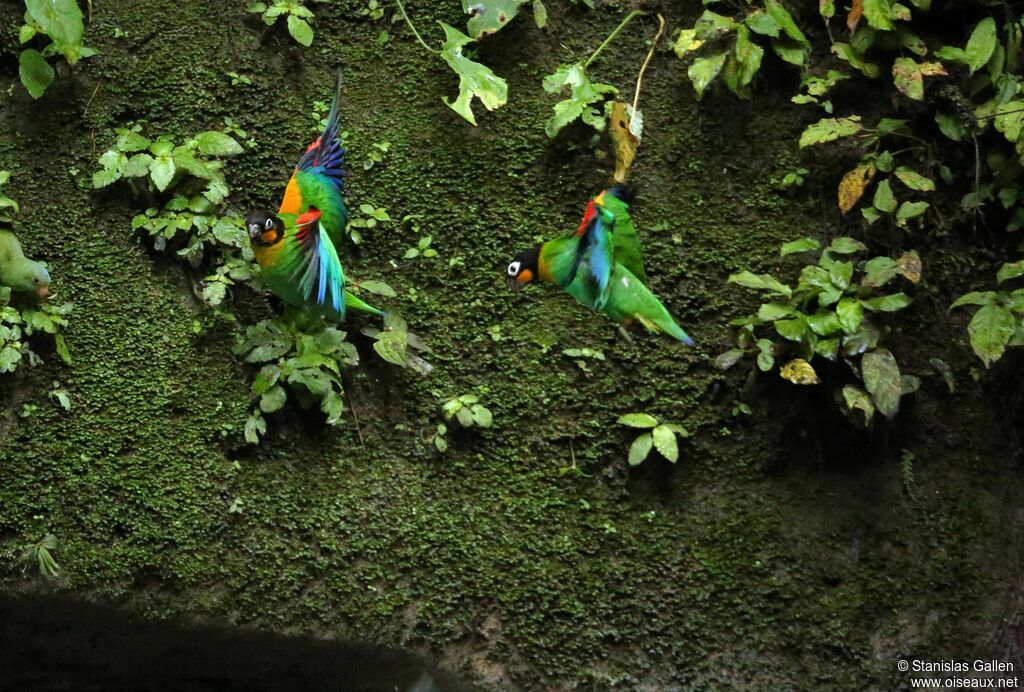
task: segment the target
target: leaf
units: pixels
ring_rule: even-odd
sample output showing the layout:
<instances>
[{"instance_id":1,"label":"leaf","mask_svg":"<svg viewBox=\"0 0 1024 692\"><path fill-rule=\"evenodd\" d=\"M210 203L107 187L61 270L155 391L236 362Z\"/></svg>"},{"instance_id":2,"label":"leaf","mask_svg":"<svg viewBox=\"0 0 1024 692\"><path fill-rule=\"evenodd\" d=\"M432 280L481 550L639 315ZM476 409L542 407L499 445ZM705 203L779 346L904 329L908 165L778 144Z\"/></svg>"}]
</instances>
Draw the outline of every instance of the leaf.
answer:
<instances>
[{"instance_id":1,"label":"leaf","mask_svg":"<svg viewBox=\"0 0 1024 692\"><path fill-rule=\"evenodd\" d=\"M648 432L640 435L634 440L630 447L628 460L629 466L636 466L643 462L648 456L653 445L653 441L652 434Z\"/></svg>"},{"instance_id":2,"label":"leaf","mask_svg":"<svg viewBox=\"0 0 1024 692\"><path fill-rule=\"evenodd\" d=\"M769 274L755 275L748 271L743 271L736 274L730 275L728 279L728 283L735 283L745 287L754 289L765 290L782 295L788 298L792 296L792 289L781 283Z\"/></svg>"},{"instance_id":3,"label":"leaf","mask_svg":"<svg viewBox=\"0 0 1024 692\"><path fill-rule=\"evenodd\" d=\"M890 312L894 312L905 308L911 304L911 299L903 293L891 294L868 300L862 300L861 304L866 308L873 311Z\"/></svg>"},{"instance_id":4,"label":"leaf","mask_svg":"<svg viewBox=\"0 0 1024 692\"><path fill-rule=\"evenodd\" d=\"M845 236L834 238L828 249L829 253L845 255L866 251L867 247L865 244L853 238Z\"/></svg>"},{"instance_id":5,"label":"leaf","mask_svg":"<svg viewBox=\"0 0 1024 692\"><path fill-rule=\"evenodd\" d=\"M387 283L381 281L367 280L358 283L359 288L376 295L387 297L396 297L397 295L396 291Z\"/></svg>"},{"instance_id":6,"label":"leaf","mask_svg":"<svg viewBox=\"0 0 1024 692\"><path fill-rule=\"evenodd\" d=\"M788 305L777 303L767 303L761 305L757 314L758 319L767 322L788 317L794 313L794 309Z\"/></svg>"},{"instance_id":7,"label":"leaf","mask_svg":"<svg viewBox=\"0 0 1024 692\"><path fill-rule=\"evenodd\" d=\"M760 352L757 357L757 367L763 372L769 372L774 366L775 359L773 351L774 347L773 343L767 339L759 339L757 343Z\"/></svg>"},{"instance_id":8,"label":"leaf","mask_svg":"<svg viewBox=\"0 0 1024 692\"><path fill-rule=\"evenodd\" d=\"M830 264L828 270L831 283L837 288L843 291L849 288L852 278L853 270L853 266L852 262L839 262L837 261Z\"/></svg>"},{"instance_id":9,"label":"leaf","mask_svg":"<svg viewBox=\"0 0 1024 692\"><path fill-rule=\"evenodd\" d=\"M781 28L778 22L769 14L760 10L756 10L744 19L744 23L748 26L750 30L758 34L773 37L779 37Z\"/></svg>"},{"instance_id":10,"label":"leaf","mask_svg":"<svg viewBox=\"0 0 1024 692\"><path fill-rule=\"evenodd\" d=\"M952 370L949 365L939 358L934 357L929 359L929 363L940 373L944 380L950 393L955 393L956 387L955 377Z\"/></svg>"},{"instance_id":11,"label":"leaf","mask_svg":"<svg viewBox=\"0 0 1024 692\"><path fill-rule=\"evenodd\" d=\"M486 428L491 427L493 420L490 410L480 404L476 404L471 407L471 409L475 423L480 427Z\"/></svg>"},{"instance_id":12,"label":"leaf","mask_svg":"<svg viewBox=\"0 0 1024 692\"><path fill-rule=\"evenodd\" d=\"M811 385L818 384L820 381L816 373L810 363L805 360L800 358L796 358L782 366L780 370L780 377L798 385Z\"/></svg>"},{"instance_id":13,"label":"leaf","mask_svg":"<svg viewBox=\"0 0 1024 692\"><path fill-rule=\"evenodd\" d=\"M25 0L27 18L50 37L56 50L63 54L70 64L74 65L81 55L84 26L82 13L76 0Z\"/></svg>"},{"instance_id":14,"label":"leaf","mask_svg":"<svg viewBox=\"0 0 1024 692\"><path fill-rule=\"evenodd\" d=\"M694 28L696 38L703 41L707 41L720 38L737 28L737 23L730 18L713 12L709 10L705 10L695 23Z\"/></svg>"},{"instance_id":15,"label":"leaf","mask_svg":"<svg viewBox=\"0 0 1024 692\"><path fill-rule=\"evenodd\" d=\"M982 306L991 304L995 301L996 295L994 291L987 291L983 292L970 292L960 297L950 306L950 310L965 305L978 305Z\"/></svg>"},{"instance_id":16,"label":"leaf","mask_svg":"<svg viewBox=\"0 0 1024 692\"><path fill-rule=\"evenodd\" d=\"M1024 260L1011 263L1004 263L997 272L997 282L1002 283L1005 281L1019 277L1024 275Z\"/></svg>"},{"instance_id":17,"label":"leaf","mask_svg":"<svg viewBox=\"0 0 1024 692\"><path fill-rule=\"evenodd\" d=\"M861 366L865 387L871 395L875 406L885 417L892 418L898 412L902 389L900 372L894 356L887 349L879 348L862 355Z\"/></svg>"},{"instance_id":18,"label":"leaf","mask_svg":"<svg viewBox=\"0 0 1024 692\"><path fill-rule=\"evenodd\" d=\"M272 413L281 409L284 405L287 398L287 394L283 387L279 385L275 385L262 394L259 404L261 411L265 413Z\"/></svg>"},{"instance_id":19,"label":"leaf","mask_svg":"<svg viewBox=\"0 0 1024 692\"><path fill-rule=\"evenodd\" d=\"M231 156L243 153L243 149L239 143L230 136L224 133L216 131L207 131L198 135L196 140L199 151L208 156Z\"/></svg>"},{"instance_id":20,"label":"leaf","mask_svg":"<svg viewBox=\"0 0 1024 692\"><path fill-rule=\"evenodd\" d=\"M870 395L861 388L854 385L844 385L842 392L846 406L850 410L862 410L864 417L864 421L865 426L870 426L875 412L875 407L871 400Z\"/></svg>"},{"instance_id":21,"label":"leaf","mask_svg":"<svg viewBox=\"0 0 1024 692\"><path fill-rule=\"evenodd\" d=\"M989 303L982 306L974 315L968 326L968 331L973 350L983 362L987 368L1002 357L1006 346L1014 334L1016 325L1013 315L1006 307L993 303Z\"/></svg>"},{"instance_id":22,"label":"leaf","mask_svg":"<svg viewBox=\"0 0 1024 692\"><path fill-rule=\"evenodd\" d=\"M696 31L693 29L683 29L680 33L673 47L678 58L683 58L689 53L698 50L704 43L704 41L696 39Z\"/></svg>"},{"instance_id":23,"label":"leaf","mask_svg":"<svg viewBox=\"0 0 1024 692\"><path fill-rule=\"evenodd\" d=\"M877 170L874 164L868 163L862 163L844 175L839 185L838 192L838 204L840 209L844 214L850 211L861 199L867 187L873 179Z\"/></svg>"},{"instance_id":24,"label":"leaf","mask_svg":"<svg viewBox=\"0 0 1024 692\"><path fill-rule=\"evenodd\" d=\"M846 297L842 297L836 307L836 313L844 333L851 335L857 331L863 319L863 310L860 302L854 298Z\"/></svg>"},{"instance_id":25,"label":"leaf","mask_svg":"<svg viewBox=\"0 0 1024 692\"><path fill-rule=\"evenodd\" d=\"M782 29L788 38L802 45L809 44L802 31L798 28L791 15L778 0L766 0L765 4L765 8L767 12L771 17Z\"/></svg>"},{"instance_id":26,"label":"leaf","mask_svg":"<svg viewBox=\"0 0 1024 692\"><path fill-rule=\"evenodd\" d=\"M739 361L744 356L744 350L736 348L738 349L732 349L718 356L715 360L715 366L719 369L724 371L729 369Z\"/></svg>"},{"instance_id":27,"label":"leaf","mask_svg":"<svg viewBox=\"0 0 1024 692\"><path fill-rule=\"evenodd\" d=\"M900 166L895 171L895 175L904 185L913 190L925 192L936 190L934 181L906 167Z\"/></svg>"},{"instance_id":28,"label":"leaf","mask_svg":"<svg viewBox=\"0 0 1024 692\"><path fill-rule=\"evenodd\" d=\"M658 424L657 419L650 415L645 413L632 413L621 416L616 423L635 428L655 428Z\"/></svg>"},{"instance_id":29,"label":"leaf","mask_svg":"<svg viewBox=\"0 0 1024 692\"><path fill-rule=\"evenodd\" d=\"M627 113L627 104L616 100L612 105L610 117L610 133L614 148L616 165L613 179L620 184L625 182L635 157L639 144L639 138L632 130L632 122Z\"/></svg>"},{"instance_id":30,"label":"leaf","mask_svg":"<svg viewBox=\"0 0 1024 692\"><path fill-rule=\"evenodd\" d=\"M832 141L860 133L863 129L860 116L851 116L844 118L828 118L822 119L806 128L801 135L799 144L800 148Z\"/></svg>"},{"instance_id":31,"label":"leaf","mask_svg":"<svg viewBox=\"0 0 1024 692\"><path fill-rule=\"evenodd\" d=\"M911 250L904 253L897 261L897 265L901 274L909 281L914 284L920 283L923 269L921 259L916 250Z\"/></svg>"},{"instance_id":32,"label":"leaf","mask_svg":"<svg viewBox=\"0 0 1024 692\"><path fill-rule=\"evenodd\" d=\"M824 310L807 317L807 323L813 332L820 336L827 337L841 331L841 326L837 314L832 311Z\"/></svg>"},{"instance_id":33,"label":"leaf","mask_svg":"<svg viewBox=\"0 0 1024 692\"><path fill-rule=\"evenodd\" d=\"M287 25L289 33L298 43L305 47L309 47L313 41L314 35L313 29L307 21L293 14L289 14L287 18Z\"/></svg>"},{"instance_id":34,"label":"leaf","mask_svg":"<svg viewBox=\"0 0 1024 692\"><path fill-rule=\"evenodd\" d=\"M653 443L658 452L668 460L673 463L678 462L678 445L675 433L667 425L660 425L652 430Z\"/></svg>"},{"instance_id":35,"label":"leaf","mask_svg":"<svg viewBox=\"0 0 1024 692\"><path fill-rule=\"evenodd\" d=\"M541 0L534 0L533 7L534 17L537 27L542 29L546 26L547 20L547 11L546 7Z\"/></svg>"},{"instance_id":36,"label":"leaf","mask_svg":"<svg viewBox=\"0 0 1024 692\"><path fill-rule=\"evenodd\" d=\"M869 78L877 78L880 73L878 65L864 60L862 55L855 51L851 45L846 43L838 42L832 45L832 52L842 59L846 61L853 67Z\"/></svg>"},{"instance_id":37,"label":"leaf","mask_svg":"<svg viewBox=\"0 0 1024 692\"><path fill-rule=\"evenodd\" d=\"M911 202L907 201L900 204L896 214L896 218L898 223L921 216L931 205L927 202Z\"/></svg>"},{"instance_id":38,"label":"leaf","mask_svg":"<svg viewBox=\"0 0 1024 692\"><path fill-rule=\"evenodd\" d=\"M748 86L760 68L763 57L764 49L749 40L749 30L744 26L738 26L736 34L736 40L722 72L722 78L731 91L741 98L747 98L749 94Z\"/></svg>"},{"instance_id":39,"label":"leaf","mask_svg":"<svg viewBox=\"0 0 1024 692\"><path fill-rule=\"evenodd\" d=\"M992 56L998 43L996 21L991 17L985 17L975 27L968 41L965 51L968 66L972 74L986 65Z\"/></svg>"},{"instance_id":40,"label":"leaf","mask_svg":"<svg viewBox=\"0 0 1024 692\"><path fill-rule=\"evenodd\" d=\"M872 259L865 263L864 268L865 275L861 283L867 287L877 288L885 285L900 272L897 262L889 257L881 256Z\"/></svg>"},{"instance_id":41,"label":"leaf","mask_svg":"<svg viewBox=\"0 0 1024 692\"><path fill-rule=\"evenodd\" d=\"M55 349L62 361L67 365L72 365L72 358L63 334L57 333L54 338L55 342Z\"/></svg>"},{"instance_id":42,"label":"leaf","mask_svg":"<svg viewBox=\"0 0 1024 692\"><path fill-rule=\"evenodd\" d=\"M868 321L863 321L855 332L843 338L842 343L842 348L843 354L850 357L859 355L875 347L881 338L881 334L877 327L876 327Z\"/></svg>"},{"instance_id":43,"label":"leaf","mask_svg":"<svg viewBox=\"0 0 1024 692\"><path fill-rule=\"evenodd\" d=\"M21 81L34 100L41 97L46 89L52 82L55 76L54 70L46 61L40 52L34 49L29 49L21 52L19 59L19 74Z\"/></svg>"},{"instance_id":44,"label":"leaf","mask_svg":"<svg viewBox=\"0 0 1024 692\"><path fill-rule=\"evenodd\" d=\"M466 24L469 34L474 40L488 36L495 33L501 29L518 14L520 6L525 4L525 0L462 0L463 11L471 15ZM544 26L538 19L538 26Z\"/></svg>"},{"instance_id":45,"label":"leaf","mask_svg":"<svg viewBox=\"0 0 1024 692\"><path fill-rule=\"evenodd\" d=\"M698 58L688 67L688 76L695 90L698 101L702 98L706 89L720 73L727 57L727 52L723 50L709 56Z\"/></svg>"},{"instance_id":46,"label":"leaf","mask_svg":"<svg viewBox=\"0 0 1024 692\"><path fill-rule=\"evenodd\" d=\"M470 123L476 126L476 121L470 106L473 98L478 98L487 110L492 111L504 105L507 101L507 84L505 80L498 77L487 67L465 57L462 53L462 48L473 40L444 22L439 22L446 33L446 39L440 56L447 62L460 78L459 95L453 103L444 98L446 104Z\"/></svg>"},{"instance_id":47,"label":"leaf","mask_svg":"<svg viewBox=\"0 0 1024 692\"><path fill-rule=\"evenodd\" d=\"M914 100L920 101L924 100L924 76L943 76L947 74L941 64L936 62L930 62L919 64L911 58L896 58L892 69L894 84L899 91Z\"/></svg>"},{"instance_id":48,"label":"leaf","mask_svg":"<svg viewBox=\"0 0 1024 692\"><path fill-rule=\"evenodd\" d=\"M818 240L809 237L805 237L798 240L788 242L782 245L780 251L780 256L784 257L792 254L816 250L820 248L820 244Z\"/></svg>"},{"instance_id":49,"label":"leaf","mask_svg":"<svg viewBox=\"0 0 1024 692\"><path fill-rule=\"evenodd\" d=\"M894 29L892 0L863 0L862 5L864 17L872 28L885 31Z\"/></svg>"},{"instance_id":50,"label":"leaf","mask_svg":"<svg viewBox=\"0 0 1024 692\"><path fill-rule=\"evenodd\" d=\"M265 435L267 429L266 422L259 411L255 411L246 421L244 429L244 436L246 441L251 444L258 444L260 435Z\"/></svg>"},{"instance_id":51,"label":"leaf","mask_svg":"<svg viewBox=\"0 0 1024 692\"><path fill-rule=\"evenodd\" d=\"M994 121L996 130L1004 134L1007 140L1011 142L1019 142L1021 132L1024 127L1024 101L1020 100L1015 100L1001 104L996 108Z\"/></svg>"},{"instance_id":52,"label":"leaf","mask_svg":"<svg viewBox=\"0 0 1024 692\"><path fill-rule=\"evenodd\" d=\"M897 209L897 201L893 193L888 179L881 181L877 186L873 201L873 206L882 212L891 213Z\"/></svg>"},{"instance_id":53,"label":"leaf","mask_svg":"<svg viewBox=\"0 0 1024 692\"><path fill-rule=\"evenodd\" d=\"M170 183L174 176L176 171L174 162L172 158L168 156L158 156L150 166L150 175L153 182L159 191L164 191Z\"/></svg>"}]
</instances>

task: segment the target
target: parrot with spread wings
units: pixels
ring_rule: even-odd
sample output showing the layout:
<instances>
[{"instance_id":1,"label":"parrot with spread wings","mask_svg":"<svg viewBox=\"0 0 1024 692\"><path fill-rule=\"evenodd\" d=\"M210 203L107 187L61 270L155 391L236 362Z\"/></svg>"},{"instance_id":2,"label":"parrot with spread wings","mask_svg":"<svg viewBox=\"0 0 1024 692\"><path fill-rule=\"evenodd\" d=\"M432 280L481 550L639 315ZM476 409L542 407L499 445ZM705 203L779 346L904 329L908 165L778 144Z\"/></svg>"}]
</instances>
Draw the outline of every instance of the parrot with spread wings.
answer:
<instances>
[{"instance_id":1,"label":"parrot with spread wings","mask_svg":"<svg viewBox=\"0 0 1024 692\"><path fill-rule=\"evenodd\" d=\"M348 307L380 316L385 314L345 290L345 277L338 253L349 216L342 194L344 151L339 138L339 102L342 76L339 72L334 98L323 132L307 149L295 168L277 214L264 210L256 211L245 217L249 238L264 281L273 293L290 305L316 307L326 318L343 321Z\"/></svg>"},{"instance_id":2,"label":"parrot with spread wings","mask_svg":"<svg viewBox=\"0 0 1024 692\"><path fill-rule=\"evenodd\" d=\"M650 331L664 333L687 345L693 345L693 341L648 287L639 240L628 209L635 199L635 192L630 188L615 186L603 192L589 202L581 224L575 232L549 241L524 251L507 267L506 278L512 288L519 290L527 284L537 280L555 283L581 303L612 318L623 328L637 321Z\"/></svg>"}]
</instances>

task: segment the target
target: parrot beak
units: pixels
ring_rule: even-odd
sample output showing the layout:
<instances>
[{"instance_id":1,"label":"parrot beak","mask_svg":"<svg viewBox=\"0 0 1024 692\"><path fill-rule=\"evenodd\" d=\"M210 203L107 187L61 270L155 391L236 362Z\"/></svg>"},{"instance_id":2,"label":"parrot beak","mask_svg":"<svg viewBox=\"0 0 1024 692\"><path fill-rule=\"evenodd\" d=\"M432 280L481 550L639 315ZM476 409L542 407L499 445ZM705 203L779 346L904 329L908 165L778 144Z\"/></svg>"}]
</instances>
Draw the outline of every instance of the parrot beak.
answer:
<instances>
[{"instance_id":1,"label":"parrot beak","mask_svg":"<svg viewBox=\"0 0 1024 692\"><path fill-rule=\"evenodd\" d=\"M523 284L515 277L507 277L506 282L509 288L517 293L521 292L523 288Z\"/></svg>"},{"instance_id":2,"label":"parrot beak","mask_svg":"<svg viewBox=\"0 0 1024 692\"><path fill-rule=\"evenodd\" d=\"M40 285L36 291L37 295L41 298L46 298L49 294L49 285Z\"/></svg>"},{"instance_id":3,"label":"parrot beak","mask_svg":"<svg viewBox=\"0 0 1024 692\"><path fill-rule=\"evenodd\" d=\"M260 224L250 224L248 228L248 233L251 241L255 241L259 239L261 235L263 229Z\"/></svg>"}]
</instances>

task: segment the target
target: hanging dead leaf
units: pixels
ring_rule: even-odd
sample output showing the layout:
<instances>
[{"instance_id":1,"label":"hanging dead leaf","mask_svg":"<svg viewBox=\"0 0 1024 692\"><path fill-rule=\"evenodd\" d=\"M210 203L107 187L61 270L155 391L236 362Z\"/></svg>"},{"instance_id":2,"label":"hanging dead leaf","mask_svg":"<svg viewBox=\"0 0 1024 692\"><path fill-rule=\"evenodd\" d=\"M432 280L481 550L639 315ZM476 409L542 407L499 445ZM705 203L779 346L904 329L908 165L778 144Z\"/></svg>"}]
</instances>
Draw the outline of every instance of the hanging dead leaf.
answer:
<instances>
[{"instance_id":1,"label":"hanging dead leaf","mask_svg":"<svg viewBox=\"0 0 1024 692\"><path fill-rule=\"evenodd\" d=\"M922 272L922 262L920 257L916 250L911 250L903 254L897 261L897 266L903 277L915 284L920 283Z\"/></svg>"},{"instance_id":2,"label":"hanging dead leaf","mask_svg":"<svg viewBox=\"0 0 1024 692\"><path fill-rule=\"evenodd\" d=\"M819 383L819 378L810 363L803 359L797 358L783 365L780 371L781 377L795 384L802 385L811 385Z\"/></svg>"},{"instance_id":3,"label":"hanging dead leaf","mask_svg":"<svg viewBox=\"0 0 1024 692\"><path fill-rule=\"evenodd\" d=\"M838 204L840 209L844 214L850 211L862 197L867 187L875 176L876 170L874 164L860 164L843 176L838 189Z\"/></svg>"},{"instance_id":4,"label":"hanging dead leaf","mask_svg":"<svg viewBox=\"0 0 1024 692\"><path fill-rule=\"evenodd\" d=\"M851 33L855 31L864 12L864 0L853 0L850 11L847 17L847 25Z\"/></svg>"},{"instance_id":5,"label":"hanging dead leaf","mask_svg":"<svg viewBox=\"0 0 1024 692\"><path fill-rule=\"evenodd\" d=\"M627 113L627 105L623 102L615 101L611 108L610 127L611 137L614 144L616 163L614 179L618 183L625 183L639 145L639 140L632 132L630 126L630 119Z\"/></svg>"}]
</instances>

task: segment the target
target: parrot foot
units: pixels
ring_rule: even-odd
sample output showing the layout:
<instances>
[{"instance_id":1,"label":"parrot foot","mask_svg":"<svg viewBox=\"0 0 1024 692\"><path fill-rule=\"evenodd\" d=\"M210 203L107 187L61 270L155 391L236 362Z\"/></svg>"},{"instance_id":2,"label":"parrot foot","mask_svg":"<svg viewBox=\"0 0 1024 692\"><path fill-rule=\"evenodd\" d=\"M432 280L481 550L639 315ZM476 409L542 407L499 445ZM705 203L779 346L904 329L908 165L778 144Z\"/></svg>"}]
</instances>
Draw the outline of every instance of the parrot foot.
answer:
<instances>
[{"instance_id":1,"label":"parrot foot","mask_svg":"<svg viewBox=\"0 0 1024 692\"><path fill-rule=\"evenodd\" d=\"M631 345L634 345L634 340L630 334L629 334L624 325L620 325L618 328L618 331L625 341Z\"/></svg>"}]
</instances>

